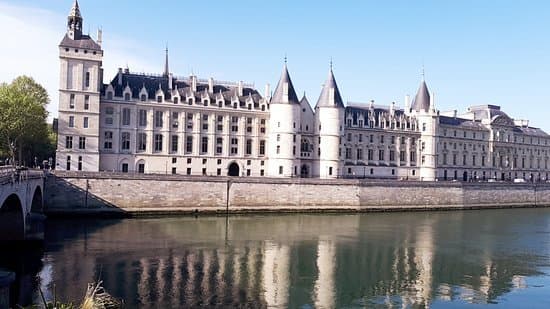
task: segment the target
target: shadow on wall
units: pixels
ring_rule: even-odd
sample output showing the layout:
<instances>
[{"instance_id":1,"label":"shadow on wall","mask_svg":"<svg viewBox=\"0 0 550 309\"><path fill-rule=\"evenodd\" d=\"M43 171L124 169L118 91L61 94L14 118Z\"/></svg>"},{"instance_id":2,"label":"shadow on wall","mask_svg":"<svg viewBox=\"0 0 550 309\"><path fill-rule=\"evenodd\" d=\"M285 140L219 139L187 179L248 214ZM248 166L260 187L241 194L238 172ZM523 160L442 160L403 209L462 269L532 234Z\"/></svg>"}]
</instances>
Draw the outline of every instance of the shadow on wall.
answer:
<instances>
[{"instance_id":1,"label":"shadow on wall","mask_svg":"<svg viewBox=\"0 0 550 309\"><path fill-rule=\"evenodd\" d=\"M81 179L83 186L78 186L67 181L67 180L51 174L46 177L45 184L44 208L46 213L63 213L63 211L72 211L76 210L84 212L94 212L99 214L105 212L110 214L117 213L123 216L126 212L110 202L95 195L89 192L90 186L87 179Z\"/></svg>"}]
</instances>

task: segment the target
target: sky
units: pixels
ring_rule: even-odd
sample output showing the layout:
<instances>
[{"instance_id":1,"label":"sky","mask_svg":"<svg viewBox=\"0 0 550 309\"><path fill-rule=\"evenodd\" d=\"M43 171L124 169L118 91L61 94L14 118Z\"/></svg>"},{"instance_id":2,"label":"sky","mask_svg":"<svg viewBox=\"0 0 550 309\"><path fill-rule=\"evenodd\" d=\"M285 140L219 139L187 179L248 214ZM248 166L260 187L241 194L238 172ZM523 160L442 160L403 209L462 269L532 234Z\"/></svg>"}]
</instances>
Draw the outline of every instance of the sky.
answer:
<instances>
[{"instance_id":1,"label":"sky","mask_svg":"<svg viewBox=\"0 0 550 309\"><path fill-rule=\"evenodd\" d=\"M262 94L266 82L275 88L286 56L291 77L299 96L305 92L310 103L315 106L332 59L335 77L344 100L350 102L368 102L374 99L376 104L388 105L393 101L403 108L405 95L414 96L419 85L423 66L429 90L435 94L436 108L442 111L457 110L462 113L471 105L498 104L512 119L530 119L530 125L550 131L549 111L550 97L550 1L469 0L455 1L304 1L133 1L79 0L84 22L83 29L95 38L98 27L103 31L105 81L113 79L118 67L128 66L132 72L162 73L165 47L169 49L170 71L179 76L187 76L192 73L204 78L212 77L219 80L252 82ZM30 75L48 90L51 100L49 107L50 118L57 116L59 77L58 45L66 31L66 17L74 0L0 1L0 82L9 82L20 74Z\"/></svg>"}]
</instances>

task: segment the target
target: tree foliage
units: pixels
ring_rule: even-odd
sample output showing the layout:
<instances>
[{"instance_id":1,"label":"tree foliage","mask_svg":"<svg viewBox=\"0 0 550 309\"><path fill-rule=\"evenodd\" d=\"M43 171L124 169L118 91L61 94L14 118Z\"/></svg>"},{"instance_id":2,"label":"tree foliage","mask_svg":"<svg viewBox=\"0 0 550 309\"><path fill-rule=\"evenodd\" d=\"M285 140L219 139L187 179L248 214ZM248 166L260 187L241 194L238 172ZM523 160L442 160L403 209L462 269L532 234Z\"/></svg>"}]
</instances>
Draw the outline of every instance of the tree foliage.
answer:
<instances>
[{"instance_id":1,"label":"tree foliage","mask_svg":"<svg viewBox=\"0 0 550 309\"><path fill-rule=\"evenodd\" d=\"M34 158L40 156L40 159L48 159L43 157L49 151L51 156L52 147L50 135L46 121L47 115L46 107L49 102L47 91L30 77L24 76L18 77L9 84L4 83L0 85L0 150L9 156L14 163L17 155L20 164L33 162Z\"/></svg>"}]
</instances>

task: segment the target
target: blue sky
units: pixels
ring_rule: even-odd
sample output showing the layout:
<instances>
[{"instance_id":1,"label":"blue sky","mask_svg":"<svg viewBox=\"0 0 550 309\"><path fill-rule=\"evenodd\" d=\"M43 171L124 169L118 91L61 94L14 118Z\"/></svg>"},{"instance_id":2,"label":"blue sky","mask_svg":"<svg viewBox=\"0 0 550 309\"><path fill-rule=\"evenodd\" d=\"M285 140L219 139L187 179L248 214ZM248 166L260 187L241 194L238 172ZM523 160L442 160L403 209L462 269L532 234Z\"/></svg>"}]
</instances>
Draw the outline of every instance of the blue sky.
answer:
<instances>
[{"instance_id":1,"label":"blue sky","mask_svg":"<svg viewBox=\"0 0 550 309\"><path fill-rule=\"evenodd\" d=\"M80 0L80 5L84 20L84 29L95 36L97 27L103 28L105 78L112 79L117 67L128 65L132 71L162 72L165 44L170 48L170 70L180 76L193 72L203 78L213 77L222 80L254 82L261 92L267 82L275 88L286 53L292 80L300 96L305 91L312 105L317 101L332 56L335 75L345 101L364 102L374 99L377 104L386 105L395 100L402 107L405 94L414 95L419 84L421 68L424 63L428 87L435 93L437 109L464 111L469 105L498 104L513 118L528 118L531 125L550 131L547 106L550 102L550 37L550 1L367 1L145 1L124 1ZM66 16L73 0L25 1L0 1L0 29L8 47L0 49L3 69L0 75L0 81L9 81L22 72L33 76L48 87L53 102L50 110L54 116L57 108L58 71L57 46L65 31Z\"/></svg>"}]
</instances>

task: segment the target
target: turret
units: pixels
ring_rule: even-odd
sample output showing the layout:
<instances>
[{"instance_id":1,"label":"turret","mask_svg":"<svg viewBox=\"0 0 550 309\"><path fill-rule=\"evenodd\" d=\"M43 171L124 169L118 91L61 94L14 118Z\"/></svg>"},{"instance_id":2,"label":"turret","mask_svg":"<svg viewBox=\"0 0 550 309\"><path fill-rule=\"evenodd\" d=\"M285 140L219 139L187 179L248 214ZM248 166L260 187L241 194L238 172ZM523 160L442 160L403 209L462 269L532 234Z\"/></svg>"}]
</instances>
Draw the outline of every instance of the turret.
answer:
<instances>
[{"instance_id":1,"label":"turret","mask_svg":"<svg viewBox=\"0 0 550 309\"><path fill-rule=\"evenodd\" d=\"M83 18L82 18L77 0L75 0L71 9L68 16L67 27L67 33L70 38L74 40L78 40L81 38L82 34Z\"/></svg>"},{"instance_id":2,"label":"turret","mask_svg":"<svg viewBox=\"0 0 550 309\"><path fill-rule=\"evenodd\" d=\"M335 178L341 175L342 164L340 158L341 137L343 133L343 129L345 109L333 72L331 65L326 82L324 84L315 108L315 131L318 136L316 142L316 161L314 174L322 178Z\"/></svg>"},{"instance_id":3,"label":"turret","mask_svg":"<svg viewBox=\"0 0 550 309\"><path fill-rule=\"evenodd\" d=\"M281 76L270 102L270 115L269 126L270 130L269 137L269 176L276 177L289 177L298 175L300 162L299 157L300 137L299 133L300 117L300 104L290 77L285 58L285 62Z\"/></svg>"}]
</instances>

